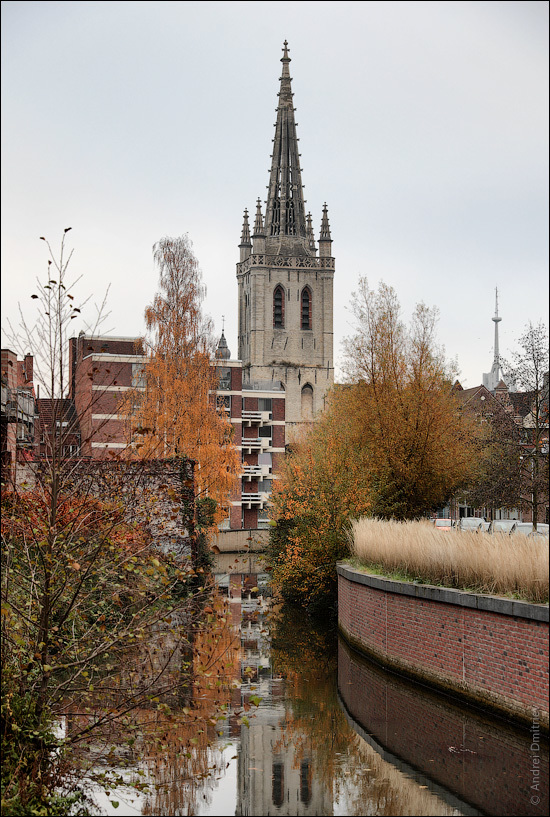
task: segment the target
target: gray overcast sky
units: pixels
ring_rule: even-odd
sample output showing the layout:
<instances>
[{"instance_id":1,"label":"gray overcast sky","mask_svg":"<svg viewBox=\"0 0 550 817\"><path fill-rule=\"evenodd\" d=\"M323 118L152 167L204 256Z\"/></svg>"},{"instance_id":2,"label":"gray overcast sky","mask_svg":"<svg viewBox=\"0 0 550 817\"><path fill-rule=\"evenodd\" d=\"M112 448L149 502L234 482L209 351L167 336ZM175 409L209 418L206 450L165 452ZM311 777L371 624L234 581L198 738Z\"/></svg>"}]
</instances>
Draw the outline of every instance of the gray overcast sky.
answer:
<instances>
[{"instance_id":1,"label":"gray overcast sky","mask_svg":"<svg viewBox=\"0 0 550 817\"><path fill-rule=\"evenodd\" d=\"M406 320L418 300L440 308L439 338L450 358L457 356L463 385L476 386L492 364L494 288L499 287L501 353L512 349L528 320L548 322L548 3L537 2L2 2L2 317L16 318L18 300L31 315L35 277L44 277L47 256L42 234L57 247L64 228L71 226L72 274L84 276L78 291L100 300L109 283L110 334L137 335L144 331L143 312L158 286L151 247L161 236L189 233L208 288L206 307L221 332L221 315L226 316L226 335L234 358L237 353L237 289L235 271L244 207L253 212L257 196L265 199L284 38L289 42L305 192L318 235L323 202L328 204L336 262L334 327L336 364L341 358L341 341L351 330L348 306L360 274L374 286L381 278L396 289Z\"/></svg>"}]
</instances>

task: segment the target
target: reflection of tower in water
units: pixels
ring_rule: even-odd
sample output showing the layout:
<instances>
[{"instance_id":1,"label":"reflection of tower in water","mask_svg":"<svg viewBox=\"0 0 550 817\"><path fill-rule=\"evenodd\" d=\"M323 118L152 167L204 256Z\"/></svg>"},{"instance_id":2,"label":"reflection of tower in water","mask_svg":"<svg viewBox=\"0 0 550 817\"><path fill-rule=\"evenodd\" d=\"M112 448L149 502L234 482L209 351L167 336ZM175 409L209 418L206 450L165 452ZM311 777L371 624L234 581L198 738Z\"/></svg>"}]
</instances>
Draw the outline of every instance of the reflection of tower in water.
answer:
<instances>
[{"instance_id":1,"label":"reflection of tower in water","mask_svg":"<svg viewBox=\"0 0 550 817\"><path fill-rule=\"evenodd\" d=\"M263 701L255 717L250 720L250 727L241 733L241 750L239 755L237 815L333 815L332 796L328 786L319 774L313 775L311 759L306 749L285 736L284 729L285 706L282 700L276 701L277 696L276 681L273 681L271 698Z\"/></svg>"},{"instance_id":2,"label":"reflection of tower in water","mask_svg":"<svg viewBox=\"0 0 550 817\"><path fill-rule=\"evenodd\" d=\"M245 704L252 695L262 699L258 708L249 712L249 726L241 726L238 756L238 786L236 815L332 815L332 793L319 774L313 775L311 755L299 734L288 735L285 731L284 679L273 677L270 655L267 615L268 601L264 595L268 577L263 571L261 559L253 555L219 554L216 559L215 575L218 585L228 600L233 624L240 629L241 653L241 704ZM231 570L243 570L238 573Z\"/></svg>"}]
</instances>

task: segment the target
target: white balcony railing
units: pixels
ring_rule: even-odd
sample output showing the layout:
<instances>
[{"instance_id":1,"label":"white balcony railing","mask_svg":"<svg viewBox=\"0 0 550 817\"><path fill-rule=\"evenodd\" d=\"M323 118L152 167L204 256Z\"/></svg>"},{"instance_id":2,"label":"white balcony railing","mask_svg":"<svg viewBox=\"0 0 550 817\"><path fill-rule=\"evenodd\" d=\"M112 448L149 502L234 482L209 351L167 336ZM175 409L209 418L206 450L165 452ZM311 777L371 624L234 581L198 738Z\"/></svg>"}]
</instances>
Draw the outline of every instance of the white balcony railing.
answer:
<instances>
[{"instance_id":1,"label":"white balcony railing","mask_svg":"<svg viewBox=\"0 0 550 817\"><path fill-rule=\"evenodd\" d=\"M269 494L262 492L254 492L252 493L243 493L241 498L242 506L247 509L251 509L253 507L263 507L269 500Z\"/></svg>"},{"instance_id":2,"label":"white balcony railing","mask_svg":"<svg viewBox=\"0 0 550 817\"><path fill-rule=\"evenodd\" d=\"M242 476L244 480L249 482L253 479L263 479L270 476L272 472L270 465L255 465L243 464L243 472Z\"/></svg>"},{"instance_id":3,"label":"white balcony railing","mask_svg":"<svg viewBox=\"0 0 550 817\"><path fill-rule=\"evenodd\" d=\"M244 426L251 426L256 425L261 426L270 424L272 420L272 413L269 411L262 411L242 410L242 422Z\"/></svg>"},{"instance_id":4,"label":"white balcony railing","mask_svg":"<svg viewBox=\"0 0 550 817\"><path fill-rule=\"evenodd\" d=\"M243 438L241 444L242 450L248 450L249 452L256 451L261 451L266 449L271 446L271 438L264 437L266 438Z\"/></svg>"}]
</instances>

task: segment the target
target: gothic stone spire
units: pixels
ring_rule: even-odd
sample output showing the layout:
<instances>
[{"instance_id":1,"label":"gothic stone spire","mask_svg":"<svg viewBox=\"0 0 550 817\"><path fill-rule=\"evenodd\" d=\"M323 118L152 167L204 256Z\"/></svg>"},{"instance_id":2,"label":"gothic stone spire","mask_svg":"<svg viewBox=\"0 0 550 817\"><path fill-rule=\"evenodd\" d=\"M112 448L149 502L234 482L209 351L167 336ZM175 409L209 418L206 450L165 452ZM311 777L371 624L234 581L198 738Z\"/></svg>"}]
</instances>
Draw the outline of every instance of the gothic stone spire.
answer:
<instances>
[{"instance_id":1,"label":"gothic stone spire","mask_svg":"<svg viewBox=\"0 0 550 817\"><path fill-rule=\"evenodd\" d=\"M250 256L252 250L252 246L250 234L248 215L247 209L245 209L244 214L241 241L239 245L240 251L240 261L243 261Z\"/></svg>"},{"instance_id":2,"label":"gothic stone spire","mask_svg":"<svg viewBox=\"0 0 550 817\"><path fill-rule=\"evenodd\" d=\"M315 252L316 249L314 232L312 222L312 217L311 212L308 212L307 217L307 233L309 240L309 248Z\"/></svg>"},{"instance_id":3,"label":"gothic stone spire","mask_svg":"<svg viewBox=\"0 0 550 817\"><path fill-rule=\"evenodd\" d=\"M263 219L262 215L261 202L259 198L257 199L255 220L254 229L254 236L264 236L264 230Z\"/></svg>"},{"instance_id":4,"label":"gothic stone spire","mask_svg":"<svg viewBox=\"0 0 550 817\"><path fill-rule=\"evenodd\" d=\"M328 216L328 209L325 202L323 209L319 242L319 253L320 257L330 257L331 255L332 241Z\"/></svg>"},{"instance_id":5,"label":"gothic stone spire","mask_svg":"<svg viewBox=\"0 0 550 817\"><path fill-rule=\"evenodd\" d=\"M243 220L243 224L241 238L241 242L239 246L247 246L251 244L250 235L248 215L248 210L245 208Z\"/></svg>"},{"instance_id":6,"label":"gothic stone spire","mask_svg":"<svg viewBox=\"0 0 550 817\"><path fill-rule=\"evenodd\" d=\"M288 44L285 39L282 59L283 67L280 83L280 88L272 160L268 190L265 225L267 236L294 236L303 238L305 248L308 242L298 146L289 68Z\"/></svg>"}]
</instances>

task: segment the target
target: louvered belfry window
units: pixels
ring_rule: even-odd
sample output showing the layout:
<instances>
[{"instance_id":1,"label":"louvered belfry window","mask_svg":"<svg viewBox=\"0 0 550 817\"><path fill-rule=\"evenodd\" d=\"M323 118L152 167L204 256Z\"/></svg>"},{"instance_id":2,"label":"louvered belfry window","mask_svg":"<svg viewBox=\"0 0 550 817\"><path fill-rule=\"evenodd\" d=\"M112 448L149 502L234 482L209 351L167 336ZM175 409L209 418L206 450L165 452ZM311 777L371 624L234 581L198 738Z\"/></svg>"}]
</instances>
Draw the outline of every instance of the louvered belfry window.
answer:
<instances>
[{"instance_id":1,"label":"louvered belfry window","mask_svg":"<svg viewBox=\"0 0 550 817\"><path fill-rule=\"evenodd\" d=\"M274 328L284 328L284 290L281 286L277 286L274 292L273 301L273 324Z\"/></svg>"},{"instance_id":2,"label":"louvered belfry window","mask_svg":"<svg viewBox=\"0 0 550 817\"><path fill-rule=\"evenodd\" d=\"M311 329L311 309L312 303L310 287L306 287L302 290L301 301L301 330L307 330Z\"/></svg>"}]
</instances>

